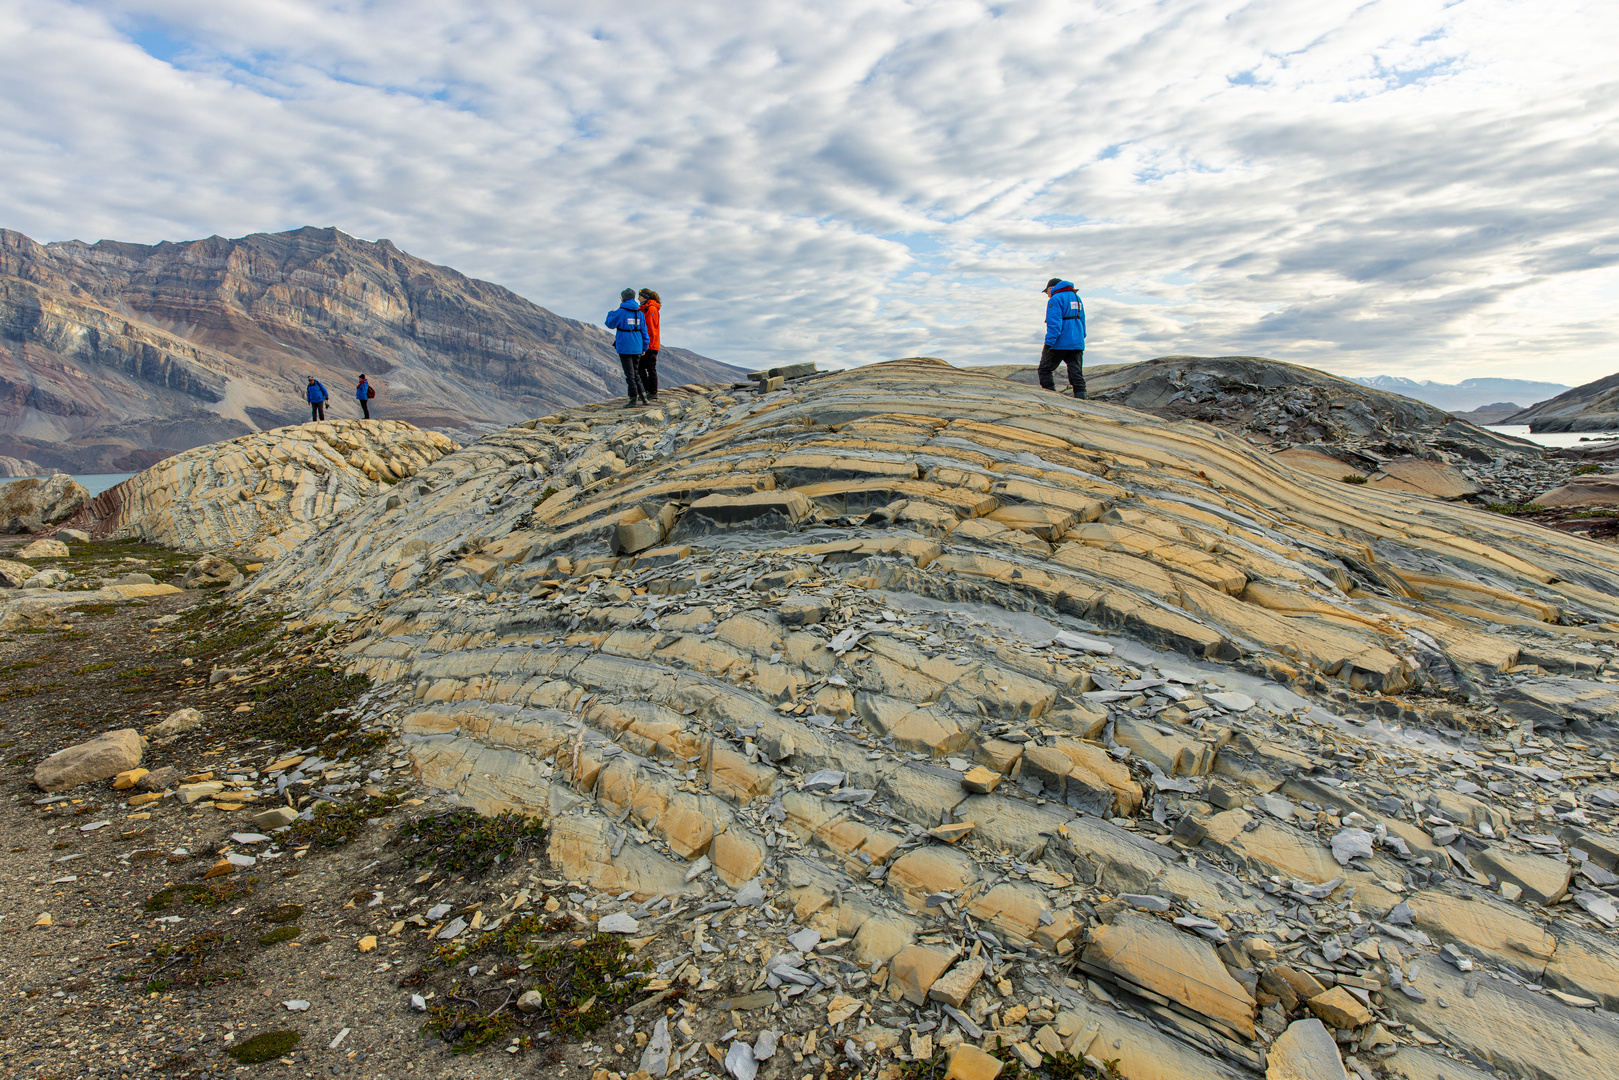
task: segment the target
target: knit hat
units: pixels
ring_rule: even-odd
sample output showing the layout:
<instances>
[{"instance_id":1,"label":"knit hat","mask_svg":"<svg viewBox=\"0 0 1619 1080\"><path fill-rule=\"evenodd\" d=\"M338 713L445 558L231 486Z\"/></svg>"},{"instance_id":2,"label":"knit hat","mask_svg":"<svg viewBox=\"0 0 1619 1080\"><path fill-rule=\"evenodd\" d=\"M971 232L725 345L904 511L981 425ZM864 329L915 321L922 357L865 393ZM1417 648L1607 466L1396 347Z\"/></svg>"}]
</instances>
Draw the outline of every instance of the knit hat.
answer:
<instances>
[{"instance_id":1,"label":"knit hat","mask_svg":"<svg viewBox=\"0 0 1619 1080\"><path fill-rule=\"evenodd\" d=\"M621 300L631 300L635 298L635 290L632 288L624 288L621 293Z\"/></svg>"}]
</instances>

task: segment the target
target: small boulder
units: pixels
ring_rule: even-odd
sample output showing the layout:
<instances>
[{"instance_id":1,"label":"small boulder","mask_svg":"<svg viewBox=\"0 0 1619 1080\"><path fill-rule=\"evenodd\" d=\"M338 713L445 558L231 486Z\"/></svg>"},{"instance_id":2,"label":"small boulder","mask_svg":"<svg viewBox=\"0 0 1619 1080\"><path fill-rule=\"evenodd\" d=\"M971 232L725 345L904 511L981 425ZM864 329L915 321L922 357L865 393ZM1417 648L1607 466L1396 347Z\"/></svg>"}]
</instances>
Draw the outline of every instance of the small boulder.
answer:
<instances>
[{"instance_id":1,"label":"small boulder","mask_svg":"<svg viewBox=\"0 0 1619 1080\"><path fill-rule=\"evenodd\" d=\"M0 587L13 588L22 588L27 580L37 573L37 569L25 563L13 560L0 560Z\"/></svg>"},{"instance_id":2,"label":"small boulder","mask_svg":"<svg viewBox=\"0 0 1619 1080\"><path fill-rule=\"evenodd\" d=\"M115 584L128 585L138 584L147 585L156 584L156 580L150 575L143 572L131 572L120 577Z\"/></svg>"},{"instance_id":3,"label":"small boulder","mask_svg":"<svg viewBox=\"0 0 1619 1080\"><path fill-rule=\"evenodd\" d=\"M1367 1007L1341 986L1335 986L1308 1000L1307 1004L1310 1010L1326 1024L1339 1030L1350 1030L1361 1027L1371 1022L1373 1018Z\"/></svg>"},{"instance_id":4,"label":"small boulder","mask_svg":"<svg viewBox=\"0 0 1619 1080\"><path fill-rule=\"evenodd\" d=\"M61 621L59 610L54 606L37 601L27 600L19 600L6 605L0 617L0 631L7 631L21 628L44 628L60 625Z\"/></svg>"},{"instance_id":5,"label":"small boulder","mask_svg":"<svg viewBox=\"0 0 1619 1080\"><path fill-rule=\"evenodd\" d=\"M142 775L136 782L135 787L139 790L145 792L159 792L167 789L179 781L183 775L180 769L173 766L165 766Z\"/></svg>"},{"instance_id":6,"label":"small boulder","mask_svg":"<svg viewBox=\"0 0 1619 1080\"><path fill-rule=\"evenodd\" d=\"M146 732L150 737L159 738L186 733L204 725L206 719L197 709L187 707L175 711L162 721L147 728Z\"/></svg>"},{"instance_id":7,"label":"small boulder","mask_svg":"<svg viewBox=\"0 0 1619 1080\"><path fill-rule=\"evenodd\" d=\"M57 530L55 538L66 542L83 543L89 543L91 538L88 533L77 529L66 528Z\"/></svg>"},{"instance_id":8,"label":"small boulder","mask_svg":"<svg viewBox=\"0 0 1619 1080\"><path fill-rule=\"evenodd\" d=\"M135 729L122 729L102 734L86 742L65 748L45 759L35 768L34 783L46 792L62 791L84 783L108 779L139 765L143 751L141 736Z\"/></svg>"},{"instance_id":9,"label":"small boulder","mask_svg":"<svg viewBox=\"0 0 1619 1080\"><path fill-rule=\"evenodd\" d=\"M0 533L31 533L66 520L88 503L92 497L87 489L65 474L59 474L43 479L26 478L0 484Z\"/></svg>"},{"instance_id":10,"label":"small boulder","mask_svg":"<svg viewBox=\"0 0 1619 1080\"><path fill-rule=\"evenodd\" d=\"M226 559L215 556L204 556L187 568L181 582L181 587L187 589L199 589L234 585L242 579L243 575L240 569Z\"/></svg>"},{"instance_id":11,"label":"small boulder","mask_svg":"<svg viewBox=\"0 0 1619 1080\"><path fill-rule=\"evenodd\" d=\"M297 820L299 816L297 811L287 806L280 806L252 815L249 820L258 828L272 830L286 826Z\"/></svg>"},{"instance_id":12,"label":"small boulder","mask_svg":"<svg viewBox=\"0 0 1619 1080\"><path fill-rule=\"evenodd\" d=\"M39 559L66 558L70 553L68 546L60 540L50 539L40 539L34 541L21 550L18 554L19 559Z\"/></svg>"}]
</instances>

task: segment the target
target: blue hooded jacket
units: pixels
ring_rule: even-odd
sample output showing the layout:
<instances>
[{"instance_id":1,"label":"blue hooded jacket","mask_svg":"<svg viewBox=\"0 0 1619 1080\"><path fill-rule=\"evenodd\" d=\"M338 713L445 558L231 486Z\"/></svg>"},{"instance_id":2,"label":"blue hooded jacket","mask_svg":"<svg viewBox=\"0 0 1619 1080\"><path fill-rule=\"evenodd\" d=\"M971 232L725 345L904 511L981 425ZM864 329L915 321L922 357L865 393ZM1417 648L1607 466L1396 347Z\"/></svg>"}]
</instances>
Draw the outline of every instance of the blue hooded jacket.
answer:
<instances>
[{"instance_id":1,"label":"blue hooded jacket","mask_svg":"<svg viewBox=\"0 0 1619 1080\"><path fill-rule=\"evenodd\" d=\"M607 327L616 330L615 349L620 355L640 355L647 351L647 337L644 318L636 301L632 299L623 301L620 306L609 313L605 321Z\"/></svg>"},{"instance_id":2,"label":"blue hooded jacket","mask_svg":"<svg viewBox=\"0 0 1619 1080\"><path fill-rule=\"evenodd\" d=\"M1073 284L1066 281L1059 281L1052 289L1046 312L1046 332L1044 344L1048 348L1064 350L1084 349L1086 337L1085 313L1082 300L1078 295Z\"/></svg>"},{"instance_id":3,"label":"blue hooded jacket","mask_svg":"<svg viewBox=\"0 0 1619 1080\"><path fill-rule=\"evenodd\" d=\"M357 401L369 398L369 382L365 379L361 379L357 385L355 395Z\"/></svg>"},{"instance_id":4,"label":"blue hooded jacket","mask_svg":"<svg viewBox=\"0 0 1619 1080\"><path fill-rule=\"evenodd\" d=\"M306 390L306 395L307 401L311 404L328 400L329 395L325 387L320 382L316 381L307 385Z\"/></svg>"}]
</instances>

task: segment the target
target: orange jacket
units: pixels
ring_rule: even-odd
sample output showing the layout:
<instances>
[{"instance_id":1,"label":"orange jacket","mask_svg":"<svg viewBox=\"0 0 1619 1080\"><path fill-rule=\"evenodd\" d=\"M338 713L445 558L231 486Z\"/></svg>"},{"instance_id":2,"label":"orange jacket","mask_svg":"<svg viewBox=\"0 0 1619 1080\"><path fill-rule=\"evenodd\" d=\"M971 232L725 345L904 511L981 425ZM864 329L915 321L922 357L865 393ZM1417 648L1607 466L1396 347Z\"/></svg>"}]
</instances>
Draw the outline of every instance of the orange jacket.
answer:
<instances>
[{"instance_id":1,"label":"orange jacket","mask_svg":"<svg viewBox=\"0 0 1619 1080\"><path fill-rule=\"evenodd\" d=\"M656 301L646 299L641 301L641 307L649 339L648 351L655 352L661 350L661 321L660 317L661 305Z\"/></svg>"}]
</instances>

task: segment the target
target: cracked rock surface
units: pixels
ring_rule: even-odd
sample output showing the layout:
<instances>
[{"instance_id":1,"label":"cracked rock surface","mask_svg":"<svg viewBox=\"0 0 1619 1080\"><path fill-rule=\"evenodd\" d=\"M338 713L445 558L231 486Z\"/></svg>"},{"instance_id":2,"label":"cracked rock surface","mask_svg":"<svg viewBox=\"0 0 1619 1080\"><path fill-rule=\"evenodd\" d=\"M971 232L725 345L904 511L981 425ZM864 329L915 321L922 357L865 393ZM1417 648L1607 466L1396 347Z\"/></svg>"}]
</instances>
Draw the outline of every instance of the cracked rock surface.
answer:
<instances>
[{"instance_id":1,"label":"cracked rock surface","mask_svg":"<svg viewBox=\"0 0 1619 1080\"><path fill-rule=\"evenodd\" d=\"M1606 672L1619 636L1619 573L1610 548L1443 499L1337 481L1294 468L1217 429L1058 396L925 360L801 378L763 395L691 387L664 391L658 409L578 408L496 434L427 465L268 565L244 591L346 632L346 663L396 694L396 728L419 780L487 814L512 809L547 820L552 867L604 898L591 916L613 929L690 919L686 955L662 968L709 1010L765 1010L795 1059L731 1037L678 1036L661 1021L639 1068L653 1075L792 1074L833 1036L849 1069L876 1072L952 1049L952 1061L1094 1059L1133 1077L1262 1075L1279 1037L1294 1072L1335 1053L1359 1077L1484 1062L1500 1073L1571 1080L1619 1069L1615 736L1619 686Z\"/></svg>"}]
</instances>

